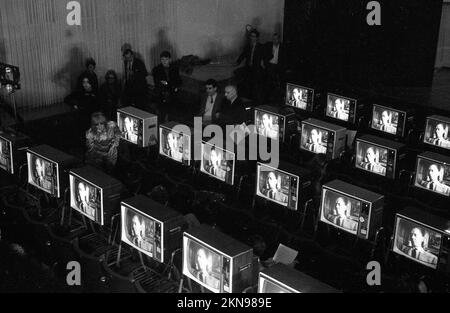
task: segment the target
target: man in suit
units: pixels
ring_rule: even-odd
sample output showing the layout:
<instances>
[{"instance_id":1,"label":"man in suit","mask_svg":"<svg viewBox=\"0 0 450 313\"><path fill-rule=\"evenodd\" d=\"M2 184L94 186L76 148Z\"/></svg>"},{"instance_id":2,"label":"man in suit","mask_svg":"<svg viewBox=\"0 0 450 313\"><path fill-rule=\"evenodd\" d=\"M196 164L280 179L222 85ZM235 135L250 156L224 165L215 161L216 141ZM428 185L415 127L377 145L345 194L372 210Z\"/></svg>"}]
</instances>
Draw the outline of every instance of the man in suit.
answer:
<instances>
[{"instance_id":1,"label":"man in suit","mask_svg":"<svg viewBox=\"0 0 450 313\"><path fill-rule=\"evenodd\" d=\"M182 161L183 155L183 153L179 151L178 140L177 136L174 132L170 132L167 136L167 147L168 145L167 155L172 158L178 161Z\"/></svg>"},{"instance_id":2,"label":"man in suit","mask_svg":"<svg viewBox=\"0 0 450 313\"><path fill-rule=\"evenodd\" d=\"M448 130L449 126L442 123L439 123L435 126L434 131L434 136L430 138L429 138L428 142L432 144L440 147L449 149L450 147L450 141L448 137Z\"/></svg>"},{"instance_id":3,"label":"man in suit","mask_svg":"<svg viewBox=\"0 0 450 313\"><path fill-rule=\"evenodd\" d=\"M165 51L160 54L160 59L161 63L152 69L152 75L154 80L155 90L158 100L159 121L164 122L169 116L169 112L173 105L180 86L181 86L182 82L179 72L178 68L175 64L171 63L171 55L169 51Z\"/></svg>"},{"instance_id":4,"label":"man in suit","mask_svg":"<svg viewBox=\"0 0 450 313\"><path fill-rule=\"evenodd\" d=\"M238 95L237 87L233 85L229 85L225 87L225 96L226 100L221 107L218 113L216 122L222 125L232 125L241 124L246 121L246 112L245 107L241 99Z\"/></svg>"},{"instance_id":5,"label":"man in suit","mask_svg":"<svg viewBox=\"0 0 450 313\"><path fill-rule=\"evenodd\" d=\"M289 203L288 202L288 196L284 194L280 191L280 184L279 179L274 172L270 172L267 177L266 184L267 182L268 189L265 195L270 199L285 204Z\"/></svg>"},{"instance_id":6,"label":"man in suit","mask_svg":"<svg viewBox=\"0 0 450 313\"><path fill-rule=\"evenodd\" d=\"M126 105L133 105L139 108L144 108L147 101L147 97L148 87L146 78L148 74L145 64L140 59L136 58L134 52L130 49L126 49L123 54L124 62L124 100Z\"/></svg>"},{"instance_id":7,"label":"man in suit","mask_svg":"<svg viewBox=\"0 0 450 313\"><path fill-rule=\"evenodd\" d=\"M283 75L285 68L285 50L283 45L280 40L280 37L278 33L274 33L272 37L272 42L265 43L265 52L264 61L266 69L267 74L266 87L266 92L268 96L273 95L275 91L280 89L284 79Z\"/></svg>"},{"instance_id":8,"label":"man in suit","mask_svg":"<svg viewBox=\"0 0 450 313\"><path fill-rule=\"evenodd\" d=\"M443 179L445 170L444 167L437 164L431 164L428 169L428 171L427 180L422 181L422 186L425 188L430 190L447 196L450 195L450 186L447 185L443 183Z\"/></svg>"},{"instance_id":9,"label":"man in suit","mask_svg":"<svg viewBox=\"0 0 450 313\"><path fill-rule=\"evenodd\" d=\"M246 46L236 62L236 66L239 66L245 59L245 67L244 69L245 75L244 79L246 87L251 94L252 98L256 103L256 105L263 105L263 100L264 67L265 69L264 58L265 53L264 51L264 47L259 41L259 32L256 30L252 30L250 33L250 43Z\"/></svg>"},{"instance_id":10,"label":"man in suit","mask_svg":"<svg viewBox=\"0 0 450 313\"><path fill-rule=\"evenodd\" d=\"M278 140L278 131L274 128L273 121L273 117L268 114L264 113L261 119L262 119L259 131L259 134L268 138L270 138L274 140Z\"/></svg>"},{"instance_id":11,"label":"man in suit","mask_svg":"<svg viewBox=\"0 0 450 313\"><path fill-rule=\"evenodd\" d=\"M360 166L366 170L374 173L379 174L384 176L386 173L386 167L379 163L379 151L375 151L375 147L369 147L366 151L364 161L360 163Z\"/></svg>"},{"instance_id":12,"label":"man in suit","mask_svg":"<svg viewBox=\"0 0 450 313\"><path fill-rule=\"evenodd\" d=\"M208 79L206 82L206 93L201 97L200 106L200 110L199 114L202 118L203 124L207 124L216 122L223 103L225 100L224 96L223 96L218 93L217 84L216 80L212 79Z\"/></svg>"},{"instance_id":13,"label":"man in suit","mask_svg":"<svg viewBox=\"0 0 450 313\"><path fill-rule=\"evenodd\" d=\"M391 123L392 119L392 114L394 113L390 113L386 110L381 113L381 117L379 121L379 124L377 125L379 130L392 134L396 134L397 130L397 127Z\"/></svg>"},{"instance_id":14,"label":"man in suit","mask_svg":"<svg viewBox=\"0 0 450 313\"><path fill-rule=\"evenodd\" d=\"M317 154L326 154L327 149L326 144L322 143L322 136L319 130L315 129L312 129L310 133L309 139L307 143L305 144L305 148L310 151Z\"/></svg>"},{"instance_id":15,"label":"man in suit","mask_svg":"<svg viewBox=\"0 0 450 313\"><path fill-rule=\"evenodd\" d=\"M425 250L427 246L426 238L429 236L425 230L418 227L414 227L411 231L410 236L410 241L408 246L403 246L402 250L405 254L422 262L427 263L433 265L437 265L437 256Z\"/></svg>"}]
</instances>

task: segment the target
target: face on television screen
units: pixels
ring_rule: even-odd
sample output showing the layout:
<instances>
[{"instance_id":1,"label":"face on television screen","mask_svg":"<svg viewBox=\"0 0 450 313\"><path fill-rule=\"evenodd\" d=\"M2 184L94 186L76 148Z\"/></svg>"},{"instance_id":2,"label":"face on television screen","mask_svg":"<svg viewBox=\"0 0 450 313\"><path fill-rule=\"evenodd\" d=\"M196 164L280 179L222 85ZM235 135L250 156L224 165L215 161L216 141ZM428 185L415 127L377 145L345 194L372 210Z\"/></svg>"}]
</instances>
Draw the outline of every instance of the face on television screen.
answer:
<instances>
[{"instance_id":1,"label":"face on television screen","mask_svg":"<svg viewBox=\"0 0 450 313\"><path fill-rule=\"evenodd\" d=\"M328 138L328 131L312 125L306 124L302 124L301 149L312 152L318 154L326 154L327 150Z\"/></svg>"},{"instance_id":2,"label":"face on television screen","mask_svg":"<svg viewBox=\"0 0 450 313\"><path fill-rule=\"evenodd\" d=\"M223 292L231 292L230 258L223 256L207 246L184 235L183 240L183 274L215 293L221 292L221 281L223 278Z\"/></svg>"},{"instance_id":3,"label":"face on television screen","mask_svg":"<svg viewBox=\"0 0 450 313\"><path fill-rule=\"evenodd\" d=\"M312 89L290 84L287 84L286 97L286 105L294 107L303 110L312 111L314 92Z\"/></svg>"},{"instance_id":4,"label":"face on television screen","mask_svg":"<svg viewBox=\"0 0 450 313\"><path fill-rule=\"evenodd\" d=\"M171 159L184 164L190 165L191 153L190 136L184 135L166 128L162 127L160 129L160 154Z\"/></svg>"},{"instance_id":5,"label":"face on television screen","mask_svg":"<svg viewBox=\"0 0 450 313\"><path fill-rule=\"evenodd\" d=\"M427 122L424 137L424 142L431 145L443 148L450 150L450 135L449 131L450 127L450 124L445 122L432 119L427 119Z\"/></svg>"},{"instance_id":6,"label":"face on television screen","mask_svg":"<svg viewBox=\"0 0 450 313\"><path fill-rule=\"evenodd\" d=\"M255 110L255 123L258 134L274 140L278 140L279 138L280 121L280 117L266 112Z\"/></svg>"},{"instance_id":7,"label":"face on television screen","mask_svg":"<svg viewBox=\"0 0 450 313\"><path fill-rule=\"evenodd\" d=\"M292 293L295 292L281 285L282 284L278 284L267 279L263 277L260 277L259 282L259 292L257 293Z\"/></svg>"},{"instance_id":8,"label":"face on television screen","mask_svg":"<svg viewBox=\"0 0 450 313\"><path fill-rule=\"evenodd\" d=\"M424 189L446 196L450 196L450 165L427 159L419 157L417 163L415 185L417 187Z\"/></svg>"},{"instance_id":9,"label":"face on television screen","mask_svg":"<svg viewBox=\"0 0 450 313\"><path fill-rule=\"evenodd\" d=\"M340 193L324 188L323 187L321 209L321 221L356 235L358 228L361 209L361 203L360 201Z\"/></svg>"},{"instance_id":10,"label":"face on television screen","mask_svg":"<svg viewBox=\"0 0 450 313\"><path fill-rule=\"evenodd\" d=\"M15 173L14 172L13 164L12 151L11 142L0 137L0 168L6 171L11 174Z\"/></svg>"},{"instance_id":11,"label":"face on television screen","mask_svg":"<svg viewBox=\"0 0 450 313\"><path fill-rule=\"evenodd\" d=\"M94 186L86 181L79 178L73 175L69 175L71 195L70 201L71 207L84 215L93 221L103 226L102 202L101 189Z\"/></svg>"},{"instance_id":12,"label":"face on television screen","mask_svg":"<svg viewBox=\"0 0 450 313\"><path fill-rule=\"evenodd\" d=\"M45 159L31 153L27 153L28 169L28 183L52 195L59 197L58 172L58 168L57 164L49 161Z\"/></svg>"},{"instance_id":13,"label":"face on television screen","mask_svg":"<svg viewBox=\"0 0 450 313\"><path fill-rule=\"evenodd\" d=\"M383 176L386 176L386 171L388 155L388 150L384 148L365 142L357 141L356 158L356 167L363 170Z\"/></svg>"},{"instance_id":14,"label":"face on television screen","mask_svg":"<svg viewBox=\"0 0 450 313\"><path fill-rule=\"evenodd\" d=\"M138 211L122 204L121 208L122 226L122 241L128 244L152 258L162 263L163 261L162 244L163 240L162 235L162 228L161 223Z\"/></svg>"},{"instance_id":15,"label":"face on television screen","mask_svg":"<svg viewBox=\"0 0 450 313\"><path fill-rule=\"evenodd\" d=\"M326 116L347 122L349 121L350 111L352 109L350 106L355 103L353 101L353 103L348 99L336 96L336 95L329 94L327 98L327 101Z\"/></svg>"},{"instance_id":16,"label":"face on television screen","mask_svg":"<svg viewBox=\"0 0 450 313\"><path fill-rule=\"evenodd\" d=\"M234 161L235 157L234 153L227 151L207 143L202 143L202 149L201 172L202 172L220 180L228 184L233 185L234 183Z\"/></svg>"},{"instance_id":17,"label":"face on television screen","mask_svg":"<svg viewBox=\"0 0 450 313\"><path fill-rule=\"evenodd\" d=\"M441 246L441 234L434 230L416 222L397 216L396 221L395 236L394 240L393 251L399 254L431 268L436 269L437 267L438 257Z\"/></svg>"},{"instance_id":18,"label":"face on television screen","mask_svg":"<svg viewBox=\"0 0 450 313\"><path fill-rule=\"evenodd\" d=\"M395 135L402 131L403 125L400 124L403 122L399 121L404 119L404 113L400 113L394 110L385 107L374 105L373 109L372 120L371 124L372 128L383 132Z\"/></svg>"},{"instance_id":19,"label":"face on television screen","mask_svg":"<svg viewBox=\"0 0 450 313\"><path fill-rule=\"evenodd\" d=\"M292 210L297 210L298 186L298 176L290 175L286 172L271 168L261 164L258 164L257 169L257 194L258 196L284 206Z\"/></svg>"},{"instance_id":20,"label":"face on television screen","mask_svg":"<svg viewBox=\"0 0 450 313\"><path fill-rule=\"evenodd\" d=\"M143 125L142 120L125 114L121 112L117 112L118 120L118 126L122 133L122 138L134 144L138 145L142 145L143 141Z\"/></svg>"}]
</instances>

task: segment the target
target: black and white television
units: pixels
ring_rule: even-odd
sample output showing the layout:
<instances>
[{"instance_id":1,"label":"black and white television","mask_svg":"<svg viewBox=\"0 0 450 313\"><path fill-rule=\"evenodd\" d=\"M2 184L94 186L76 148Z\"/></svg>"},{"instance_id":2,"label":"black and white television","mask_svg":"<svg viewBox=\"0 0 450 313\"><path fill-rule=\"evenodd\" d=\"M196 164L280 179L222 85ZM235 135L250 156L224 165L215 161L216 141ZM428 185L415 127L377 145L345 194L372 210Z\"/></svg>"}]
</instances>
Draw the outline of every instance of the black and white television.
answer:
<instances>
[{"instance_id":1,"label":"black and white television","mask_svg":"<svg viewBox=\"0 0 450 313\"><path fill-rule=\"evenodd\" d=\"M251 286L252 281L253 261L253 249L246 245L206 225L201 226L185 231L183 237L183 275L207 289L215 293L238 293Z\"/></svg>"},{"instance_id":2,"label":"black and white television","mask_svg":"<svg viewBox=\"0 0 450 313\"><path fill-rule=\"evenodd\" d=\"M46 145L35 146L27 150L28 180L29 184L57 198L61 197L68 185L68 175L67 171L72 167L78 164L78 161L72 156Z\"/></svg>"},{"instance_id":3,"label":"black and white television","mask_svg":"<svg viewBox=\"0 0 450 313\"><path fill-rule=\"evenodd\" d=\"M286 98L285 105L292 107L296 109L299 109L304 111L313 112L314 108L314 89L294 84L288 83L286 87Z\"/></svg>"},{"instance_id":4,"label":"black and white television","mask_svg":"<svg viewBox=\"0 0 450 313\"><path fill-rule=\"evenodd\" d=\"M102 226L110 224L112 216L119 212L120 198L124 190L124 186L121 182L114 178L91 166L87 166L80 168L71 170L69 174L70 186L70 204L71 208L85 216L94 222Z\"/></svg>"},{"instance_id":5,"label":"black and white television","mask_svg":"<svg viewBox=\"0 0 450 313\"><path fill-rule=\"evenodd\" d=\"M394 141L388 140L370 135L364 135L356 139L356 150L355 167L358 169L391 179L395 179L396 178L401 161L406 158L406 147L404 144Z\"/></svg>"},{"instance_id":6,"label":"black and white television","mask_svg":"<svg viewBox=\"0 0 450 313\"><path fill-rule=\"evenodd\" d=\"M190 133L184 133L173 129L179 124L175 122L169 122L159 126L159 154L164 157L172 160L184 165L189 166L191 165L192 159L193 141L192 137L194 133L192 129L190 129Z\"/></svg>"},{"instance_id":7,"label":"black and white television","mask_svg":"<svg viewBox=\"0 0 450 313\"><path fill-rule=\"evenodd\" d=\"M187 227L184 217L179 213L154 201L143 195L139 195L121 202L121 228L122 226L121 238L123 242L153 259L161 263L167 263L170 259L172 252L182 247L182 236Z\"/></svg>"},{"instance_id":8,"label":"black and white television","mask_svg":"<svg viewBox=\"0 0 450 313\"><path fill-rule=\"evenodd\" d=\"M382 219L382 215L384 204L384 196L348 183L338 180L334 180L322 186L322 191L320 211L320 221L327 224L363 239L372 240L376 232L381 225Z\"/></svg>"},{"instance_id":9,"label":"black and white television","mask_svg":"<svg viewBox=\"0 0 450 313\"><path fill-rule=\"evenodd\" d=\"M425 152L417 155L416 172L414 186L421 189L426 190L432 193L447 197L450 197L450 157L432 152Z\"/></svg>"},{"instance_id":10,"label":"black and white television","mask_svg":"<svg viewBox=\"0 0 450 313\"><path fill-rule=\"evenodd\" d=\"M373 105L371 124L371 128L380 132L391 135L397 137L402 137L405 135L405 131L407 119L407 112L389 107L384 106L376 104Z\"/></svg>"},{"instance_id":11,"label":"black and white television","mask_svg":"<svg viewBox=\"0 0 450 313\"><path fill-rule=\"evenodd\" d=\"M292 133L296 126L295 119L295 113L291 112L284 112L281 108L270 106L265 105L254 108L254 121L256 129L257 134L274 140L278 140L283 143L287 137Z\"/></svg>"},{"instance_id":12,"label":"black and white television","mask_svg":"<svg viewBox=\"0 0 450 313\"><path fill-rule=\"evenodd\" d=\"M205 174L229 185L234 185L235 173L236 158L236 154L223 148L206 141L202 141L201 146L201 154L200 171Z\"/></svg>"},{"instance_id":13,"label":"black and white television","mask_svg":"<svg viewBox=\"0 0 450 313\"><path fill-rule=\"evenodd\" d=\"M117 110L117 120L118 126L122 133L122 139L132 143L140 147L147 147L153 142L157 143L158 133L158 120L156 115L147 112L133 107L125 107Z\"/></svg>"},{"instance_id":14,"label":"black and white television","mask_svg":"<svg viewBox=\"0 0 450 313\"><path fill-rule=\"evenodd\" d=\"M330 118L351 124L355 124L356 120L357 100L355 99L342 96L331 93L327 93L327 103L325 115Z\"/></svg>"},{"instance_id":15,"label":"black and white television","mask_svg":"<svg viewBox=\"0 0 450 313\"><path fill-rule=\"evenodd\" d=\"M3 170L12 175L17 174L20 166L26 163L26 151L30 145L31 141L29 137L14 130L0 130L0 169Z\"/></svg>"},{"instance_id":16,"label":"black and white television","mask_svg":"<svg viewBox=\"0 0 450 313\"><path fill-rule=\"evenodd\" d=\"M434 116L430 116L426 119L426 123L423 141L425 144L444 149L446 150L450 150L450 118L442 116L436 115L432 115Z\"/></svg>"}]
</instances>

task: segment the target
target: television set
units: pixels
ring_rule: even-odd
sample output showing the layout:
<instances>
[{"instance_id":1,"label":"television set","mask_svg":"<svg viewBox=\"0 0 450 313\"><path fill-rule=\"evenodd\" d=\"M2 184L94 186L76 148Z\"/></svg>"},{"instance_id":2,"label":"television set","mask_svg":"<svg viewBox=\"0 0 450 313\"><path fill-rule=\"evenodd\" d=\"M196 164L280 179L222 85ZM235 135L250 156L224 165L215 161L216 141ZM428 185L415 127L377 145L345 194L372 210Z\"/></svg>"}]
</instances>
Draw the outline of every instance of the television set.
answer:
<instances>
[{"instance_id":1,"label":"television set","mask_svg":"<svg viewBox=\"0 0 450 313\"><path fill-rule=\"evenodd\" d=\"M238 293L251 286L253 266L253 249L246 245L206 225L199 225L201 226L185 231L183 237L183 275L207 289L215 293Z\"/></svg>"},{"instance_id":2,"label":"television set","mask_svg":"<svg viewBox=\"0 0 450 313\"><path fill-rule=\"evenodd\" d=\"M201 153L200 172L212 177L229 185L234 185L235 172L236 158L236 154L221 147L215 145L209 142L202 141L201 146Z\"/></svg>"},{"instance_id":3,"label":"television set","mask_svg":"<svg viewBox=\"0 0 450 313\"><path fill-rule=\"evenodd\" d=\"M326 116L330 118L351 124L355 124L356 120L357 100L352 98L345 97L331 93L328 93L327 96Z\"/></svg>"},{"instance_id":4,"label":"television set","mask_svg":"<svg viewBox=\"0 0 450 313\"><path fill-rule=\"evenodd\" d=\"M358 169L391 179L396 179L400 163L406 156L406 146L401 143L370 135L364 135L356 139L356 150L355 167Z\"/></svg>"},{"instance_id":5,"label":"television set","mask_svg":"<svg viewBox=\"0 0 450 313\"><path fill-rule=\"evenodd\" d=\"M449 197L450 195L450 157L428 151L420 154L417 157L416 168L416 172L414 184L415 187L426 190L432 193L438 194L442 196Z\"/></svg>"},{"instance_id":6,"label":"television set","mask_svg":"<svg viewBox=\"0 0 450 313\"><path fill-rule=\"evenodd\" d=\"M399 255L426 267L441 272L450 273L450 260L449 256L450 248L450 227L447 219L434 215L414 207L407 207L395 215L395 221L392 251Z\"/></svg>"},{"instance_id":7,"label":"television set","mask_svg":"<svg viewBox=\"0 0 450 313\"><path fill-rule=\"evenodd\" d=\"M31 141L30 138L25 135L12 130L8 131L0 131L0 169L1 169L12 175L16 174L20 166L26 163L26 151L30 145Z\"/></svg>"},{"instance_id":8,"label":"television set","mask_svg":"<svg viewBox=\"0 0 450 313\"><path fill-rule=\"evenodd\" d=\"M328 159L337 159L345 149L347 129L343 127L325 122L314 118L311 118L306 120L302 121L302 126L300 142L300 148L301 150L316 154L325 154Z\"/></svg>"},{"instance_id":9,"label":"television set","mask_svg":"<svg viewBox=\"0 0 450 313\"><path fill-rule=\"evenodd\" d=\"M120 198L125 188L120 181L91 166L87 166L80 168L71 170L69 174L70 186L70 207L88 218L97 224L103 226L110 225L111 217L119 212L120 206Z\"/></svg>"},{"instance_id":10,"label":"television set","mask_svg":"<svg viewBox=\"0 0 450 313\"><path fill-rule=\"evenodd\" d=\"M46 145L41 145L27 149L28 183L33 186L55 197L60 198L64 191L68 186L68 170L80 163L72 156Z\"/></svg>"},{"instance_id":11,"label":"television set","mask_svg":"<svg viewBox=\"0 0 450 313\"><path fill-rule=\"evenodd\" d=\"M258 293L338 293L338 290L310 276L284 264L279 263L264 270L259 273L258 286Z\"/></svg>"},{"instance_id":12,"label":"television set","mask_svg":"<svg viewBox=\"0 0 450 313\"><path fill-rule=\"evenodd\" d=\"M192 137L194 133L192 129L190 129L190 133L184 133L174 130L174 127L179 124L175 122L169 122L159 126L159 154L164 157L172 160L187 166L190 166L192 161L193 141Z\"/></svg>"},{"instance_id":13,"label":"television set","mask_svg":"<svg viewBox=\"0 0 450 313\"><path fill-rule=\"evenodd\" d=\"M8 93L11 93L16 90L21 88L20 83L20 72L19 67L8 64L2 63L0 61L0 87L4 87L6 88Z\"/></svg>"},{"instance_id":14,"label":"television set","mask_svg":"<svg viewBox=\"0 0 450 313\"><path fill-rule=\"evenodd\" d=\"M450 118L438 115L434 115L427 117L423 141L425 144L447 150L450 150Z\"/></svg>"},{"instance_id":15,"label":"television set","mask_svg":"<svg viewBox=\"0 0 450 313\"><path fill-rule=\"evenodd\" d=\"M154 201L143 195L139 195L121 202L121 240L132 247L160 263L166 263L170 260L172 252L182 247L182 236L187 227L187 224L183 216L179 213Z\"/></svg>"},{"instance_id":16,"label":"television set","mask_svg":"<svg viewBox=\"0 0 450 313\"><path fill-rule=\"evenodd\" d=\"M156 115L147 112L133 107L126 107L117 110L117 120L118 126L122 133L122 139L132 143L140 147L148 147L153 142L157 143L158 129L158 119Z\"/></svg>"},{"instance_id":17,"label":"television set","mask_svg":"<svg viewBox=\"0 0 450 313\"><path fill-rule=\"evenodd\" d=\"M405 135L405 131L407 119L407 111L398 110L393 108L375 104L373 106L371 124L371 128L377 131L397 137L402 137Z\"/></svg>"},{"instance_id":18,"label":"television set","mask_svg":"<svg viewBox=\"0 0 450 313\"><path fill-rule=\"evenodd\" d=\"M296 127L295 112L287 112L280 108L269 106L264 105L254 108L254 121L256 129L257 134L274 140L278 140L283 143L287 137L293 132Z\"/></svg>"},{"instance_id":19,"label":"television set","mask_svg":"<svg viewBox=\"0 0 450 313\"><path fill-rule=\"evenodd\" d=\"M291 210L296 211L301 203L306 201L311 194L311 173L307 170L284 162L280 162L278 168L274 168L266 164L258 162L257 165L256 194L259 198L264 199Z\"/></svg>"},{"instance_id":20,"label":"television set","mask_svg":"<svg viewBox=\"0 0 450 313\"><path fill-rule=\"evenodd\" d=\"M294 84L288 83L286 87L286 98L285 105L292 107L296 109L299 109L304 111L313 112L314 108L314 89Z\"/></svg>"},{"instance_id":21,"label":"television set","mask_svg":"<svg viewBox=\"0 0 450 313\"><path fill-rule=\"evenodd\" d=\"M382 221L382 216L384 204L384 196L348 183L338 180L334 180L322 186L322 191L320 211L320 221L336 228L347 232L360 238L368 240L372 240L377 230L380 226Z\"/></svg>"}]
</instances>

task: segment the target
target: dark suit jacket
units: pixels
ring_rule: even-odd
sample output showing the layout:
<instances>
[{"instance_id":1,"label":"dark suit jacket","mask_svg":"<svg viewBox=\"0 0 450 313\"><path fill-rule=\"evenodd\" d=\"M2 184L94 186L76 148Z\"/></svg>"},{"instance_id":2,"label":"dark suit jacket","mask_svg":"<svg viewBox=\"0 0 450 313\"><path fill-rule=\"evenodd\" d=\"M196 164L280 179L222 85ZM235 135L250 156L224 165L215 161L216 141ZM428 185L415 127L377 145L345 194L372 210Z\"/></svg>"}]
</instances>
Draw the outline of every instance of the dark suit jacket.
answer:
<instances>
[{"instance_id":1,"label":"dark suit jacket","mask_svg":"<svg viewBox=\"0 0 450 313\"><path fill-rule=\"evenodd\" d=\"M169 75L167 76L162 63L153 68L152 73L154 81L155 88L160 92L165 91L172 93L175 88L179 88L181 86L182 82L179 72L179 70L177 66L173 64L170 64L169 69ZM168 86L162 84L161 81L168 81Z\"/></svg>"},{"instance_id":2,"label":"dark suit jacket","mask_svg":"<svg viewBox=\"0 0 450 313\"><path fill-rule=\"evenodd\" d=\"M241 98L238 97L232 104L227 100L224 102L219 113L220 113L220 117L218 121L219 123L224 125L241 124L246 121L246 117L247 113L244 105Z\"/></svg>"},{"instance_id":3,"label":"dark suit jacket","mask_svg":"<svg viewBox=\"0 0 450 313\"><path fill-rule=\"evenodd\" d=\"M273 42L267 42L264 47L265 52L264 55L264 62L266 66L270 63L269 62L273 57ZM280 69L284 69L286 64L286 53L284 45L280 42L278 57L278 65Z\"/></svg>"},{"instance_id":4,"label":"dark suit jacket","mask_svg":"<svg viewBox=\"0 0 450 313\"><path fill-rule=\"evenodd\" d=\"M255 49L253 57L253 64L251 67L253 69L260 69L261 67L261 62L262 60L263 62L265 53L264 52L264 47L261 43L257 43ZM244 49L237 61L238 64L242 63L243 60L245 60L245 65L250 68L251 55L252 49L252 47L249 43Z\"/></svg>"},{"instance_id":5,"label":"dark suit jacket","mask_svg":"<svg viewBox=\"0 0 450 313\"><path fill-rule=\"evenodd\" d=\"M124 76L125 84L124 93L132 95L142 95L147 93L147 83L146 78L148 74L145 64L141 59L134 58L132 68L133 76L126 82L126 72L127 64L128 63L124 62L124 70L125 68Z\"/></svg>"},{"instance_id":6,"label":"dark suit jacket","mask_svg":"<svg viewBox=\"0 0 450 313\"><path fill-rule=\"evenodd\" d=\"M211 121L214 122L216 121L216 113L220 112L221 109L223 104L226 100L224 96L222 94L218 93L215 99L214 105L213 105ZM203 94L201 97L200 103L200 107L199 116L203 116L205 114L206 104L208 100L209 102L209 98L207 94Z\"/></svg>"}]
</instances>

